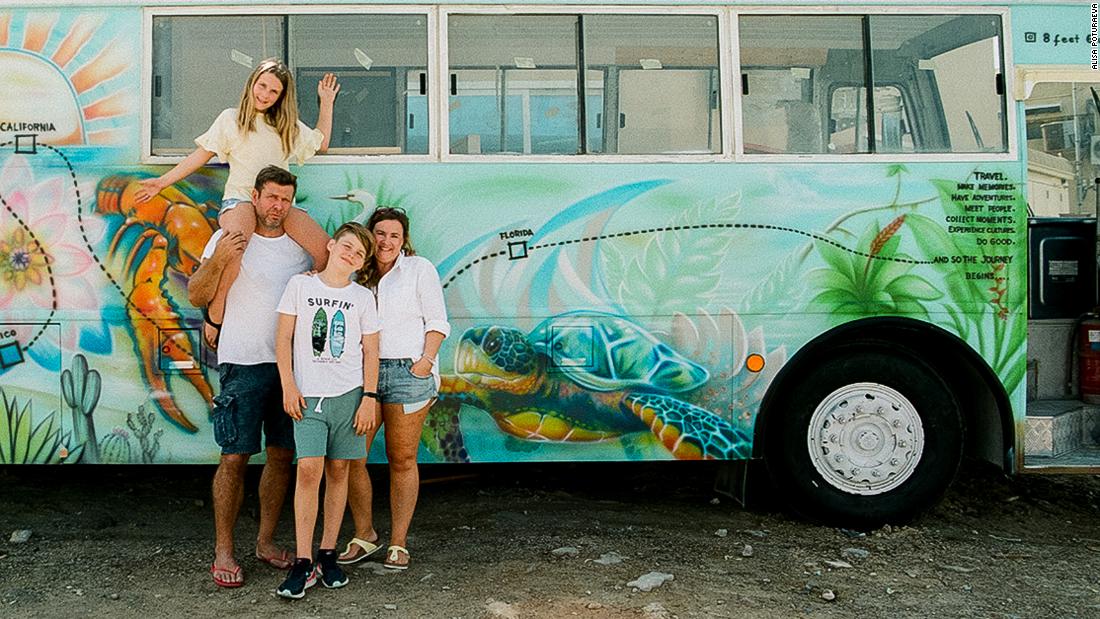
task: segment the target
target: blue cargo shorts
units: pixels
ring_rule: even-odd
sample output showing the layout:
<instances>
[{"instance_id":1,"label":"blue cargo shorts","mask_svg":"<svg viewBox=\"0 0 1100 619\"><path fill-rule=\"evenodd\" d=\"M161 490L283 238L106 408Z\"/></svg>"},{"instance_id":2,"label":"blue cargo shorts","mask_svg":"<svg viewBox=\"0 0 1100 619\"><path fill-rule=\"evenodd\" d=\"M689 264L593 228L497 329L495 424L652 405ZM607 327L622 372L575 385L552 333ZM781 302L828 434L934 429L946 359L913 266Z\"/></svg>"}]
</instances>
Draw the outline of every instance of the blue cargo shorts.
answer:
<instances>
[{"instance_id":1,"label":"blue cargo shorts","mask_svg":"<svg viewBox=\"0 0 1100 619\"><path fill-rule=\"evenodd\" d=\"M279 447L294 451L294 438L291 418L283 411L281 383L276 363L245 365L223 363L218 366L221 391L214 399L212 418L215 442L222 448L222 454L253 454L261 452L261 433L266 437L266 447Z\"/></svg>"}]
</instances>

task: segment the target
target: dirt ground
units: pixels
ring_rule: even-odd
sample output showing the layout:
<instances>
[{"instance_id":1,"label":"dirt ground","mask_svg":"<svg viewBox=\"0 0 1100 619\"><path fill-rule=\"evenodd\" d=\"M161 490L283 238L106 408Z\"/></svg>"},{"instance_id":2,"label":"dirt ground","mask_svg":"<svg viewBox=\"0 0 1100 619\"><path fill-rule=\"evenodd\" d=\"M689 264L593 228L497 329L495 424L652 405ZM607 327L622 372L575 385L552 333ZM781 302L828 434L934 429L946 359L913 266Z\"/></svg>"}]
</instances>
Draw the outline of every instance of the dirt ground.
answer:
<instances>
[{"instance_id":1,"label":"dirt ground","mask_svg":"<svg viewBox=\"0 0 1100 619\"><path fill-rule=\"evenodd\" d=\"M238 546L247 581L243 588L225 591L214 586L206 570L211 559L212 519L209 496L210 466L0 468L0 617L105 616L235 617L288 613L297 616L438 617L760 617L1100 617L1100 479L1093 477L1006 477L981 465L967 465L942 504L912 524L863 534L805 523L766 505L747 511L712 490L716 466L685 463L657 464L469 465L462 467L424 467L421 500L409 542L413 566L406 572L389 573L374 562L350 569L351 583L342 590L311 589L304 600L288 602L273 595L283 574L250 558L256 529L254 492L249 494L238 530ZM628 584L651 571L674 576L648 592ZM289 506L280 525L280 541L293 546ZM33 531L25 544L8 541L13 530ZM384 496L385 467L371 467ZM384 533L389 518L383 513L377 524Z\"/></svg>"}]
</instances>

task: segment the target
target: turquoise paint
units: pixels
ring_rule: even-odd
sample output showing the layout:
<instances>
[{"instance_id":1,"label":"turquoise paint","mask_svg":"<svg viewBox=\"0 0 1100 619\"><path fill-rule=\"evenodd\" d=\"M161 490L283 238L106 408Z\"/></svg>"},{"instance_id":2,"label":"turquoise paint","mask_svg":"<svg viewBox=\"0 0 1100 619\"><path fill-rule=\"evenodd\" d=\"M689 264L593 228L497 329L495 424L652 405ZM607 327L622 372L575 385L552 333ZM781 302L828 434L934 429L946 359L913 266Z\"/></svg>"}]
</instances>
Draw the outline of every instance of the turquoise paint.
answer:
<instances>
[{"instance_id":1,"label":"turquoise paint","mask_svg":"<svg viewBox=\"0 0 1100 619\"><path fill-rule=\"evenodd\" d=\"M1090 5L1083 2L1075 6L1016 6L1011 11L1011 29L1014 48L1013 59L1016 64L1091 65L1089 36L1090 32Z\"/></svg>"},{"instance_id":2,"label":"turquoise paint","mask_svg":"<svg viewBox=\"0 0 1100 619\"><path fill-rule=\"evenodd\" d=\"M767 165L630 165L488 166L378 165L368 169L367 188L383 182L405 195L419 253L445 267L441 272L454 333L441 350L441 372L453 372L457 340L468 329L498 324L529 332L545 319L570 311L612 309L630 317L680 354L706 369L711 379L685 395L683 401L713 412L746 432L768 382L759 380L752 391L740 391L756 377L741 366L749 353L765 356L770 378L800 346L830 324L823 309L815 309L811 273L827 266L815 248L822 238L834 239L843 254L862 266L858 236L873 224L883 227L898 216L889 205L897 192L903 202L920 204L904 212L942 222L946 207L937 194L934 179L966 180L975 164L910 164L902 180L887 176L888 165L801 164L786 166L781 175ZM96 293L103 307L117 307L109 328L118 347L106 354L101 347L84 351L112 394L101 407L102 427L118 426L126 411L148 402L139 370L144 320L126 314L122 294L132 287L122 271L112 271L122 293L109 281L100 281ZM611 437L598 445L538 443L531 450L469 434L462 422L472 460L605 458L660 453L634 444L647 438ZM169 427L162 461L205 460L214 456L201 395L185 376L170 373L167 384L176 405L200 427L195 435ZM142 227L125 233L113 261L106 250L124 220L101 204L88 217L103 223L107 232L87 251L106 263L118 263L132 245L139 263L151 249L139 245ZM300 167L303 188L319 211L344 206L325 197L343 192L343 171L335 166ZM909 229L902 227L892 251L923 261L908 270L942 291L948 287ZM166 294L183 318L180 326L198 326L198 312L186 306L182 273L168 271ZM55 375L40 368L32 361L7 371L14 381L49 392ZM524 259L511 259L506 240L485 230L531 229L535 235ZM539 195L523 210L507 194L561 179L560 189ZM942 297L924 302L930 322L947 327L952 319ZM878 207L881 211L855 216L848 228L856 237L828 231L830 224L847 213ZM958 310L993 319L988 301L980 295ZM1016 285L1006 303L1015 316L1022 310L1022 286ZM1016 163L979 166L1019 179ZM217 192L189 185L191 199L199 203ZM725 238L722 255L709 255L703 250ZM795 268L783 265L807 247L810 251ZM776 293L752 300L761 285L775 286ZM1023 282L1022 268L1012 267L1011 281ZM93 185L101 169L93 168L83 182ZM668 309L654 314L654 293ZM486 414L466 405L460 417ZM501 178L512 186L496 196ZM66 310L66 324L81 315ZM67 202L68 218L75 218L74 204ZM103 323L90 323L91 334ZM730 200L736 207L715 206Z\"/></svg>"}]
</instances>

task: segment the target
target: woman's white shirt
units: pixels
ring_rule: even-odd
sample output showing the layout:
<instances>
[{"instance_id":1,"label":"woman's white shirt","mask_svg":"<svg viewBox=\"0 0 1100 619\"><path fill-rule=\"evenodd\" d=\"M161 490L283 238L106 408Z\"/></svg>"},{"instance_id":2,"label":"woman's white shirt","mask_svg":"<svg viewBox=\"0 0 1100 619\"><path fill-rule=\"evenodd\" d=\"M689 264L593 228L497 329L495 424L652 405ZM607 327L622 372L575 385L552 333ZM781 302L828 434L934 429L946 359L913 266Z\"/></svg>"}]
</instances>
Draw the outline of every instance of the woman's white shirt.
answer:
<instances>
[{"instance_id":1,"label":"woman's white shirt","mask_svg":"<svg viewBox=\"0 0 1100 619\"><path fill-rule=\"evenodd\" d=\"M387 359L407 358L416 360L423 356L426 332L439 331L445 337L450 334L441 282L435 266L427 259L417 256L407 256L402 252L391 269L380 280L375 291L381 328L380 341L380 358ZM439 384L438 359L433 359L432 372Z\"/></svg>"}]
</instances>

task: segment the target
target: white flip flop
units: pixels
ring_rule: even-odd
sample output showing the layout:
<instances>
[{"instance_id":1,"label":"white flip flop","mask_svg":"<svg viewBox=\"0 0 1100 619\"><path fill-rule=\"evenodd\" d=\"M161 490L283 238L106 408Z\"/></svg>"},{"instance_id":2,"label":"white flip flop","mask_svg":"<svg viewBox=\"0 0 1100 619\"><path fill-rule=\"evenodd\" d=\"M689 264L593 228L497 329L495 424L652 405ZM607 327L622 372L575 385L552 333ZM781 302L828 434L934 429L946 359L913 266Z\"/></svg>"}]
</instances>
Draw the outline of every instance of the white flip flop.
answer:
<instances>
[{"instance_id":1,"label":"white flip flop","mask_svg":"<svg viewBox=\"0 0 1100 619\"><path fill-rule=\"evenodd\" d=\"M395 563L399 553L403 553L411 559L411 555L407 549L401 546L395 545L390 545L387 549L387 557L383 564L385 568L397 570L404 570L408 568L408 563L404 564L399 564Z\"/></svg>"},{"instance_id":2,"label":"white flip flop","mask_svg":"<svg viewBox=\"0 0 1100 619\"><path fill-rule=\"evenodd\" d=\"M344 554L350 554L355 546L359 548L364 552L350 559L338 559L337 563L343 565L348 565L357 563L367 558L375 553L382 548L380 545L354 536L347 545Z\"/></svg>"}]
</instances>

